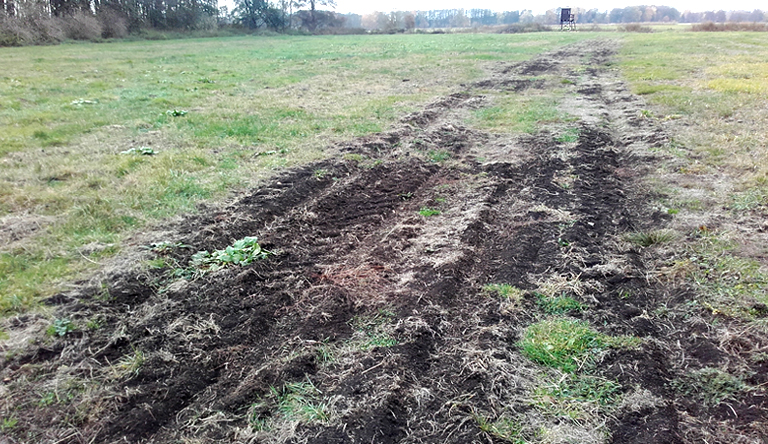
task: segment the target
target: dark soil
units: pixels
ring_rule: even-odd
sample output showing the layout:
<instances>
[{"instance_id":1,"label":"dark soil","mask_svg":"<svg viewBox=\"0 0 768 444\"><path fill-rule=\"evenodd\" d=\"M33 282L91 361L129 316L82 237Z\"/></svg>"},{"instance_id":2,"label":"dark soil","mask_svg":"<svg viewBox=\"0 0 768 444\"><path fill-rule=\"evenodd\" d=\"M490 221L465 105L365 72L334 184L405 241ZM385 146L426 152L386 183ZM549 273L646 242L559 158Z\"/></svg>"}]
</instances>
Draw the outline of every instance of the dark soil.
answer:
<instances>
[{"instance_id":1,"label":"dark soil","mask_svg":"<svg viewBox=\"0 0 768 444\"><path fill-rule=\"evenodd\" d=\"M669 216L653 208L654 195L642 184L643 175L659 160L650 150L666 142L666 135L650 121L637 117L642 105L605 66L615 46L600 40L578 45L519 64L502 66L474 89L523 93L530 89L565 88L572 100L582 100L578 142L558 142L555 126L513 140L469 128L457 115L484 105L486 98L473 92L450 95L403 119L395 129L338 146L339 157L288 171L225 207L211 208L164 228L169 240L194 247L159 254L173 267L114 271L101 284L51 298L46 302L80 326L97 319L101 328L83 329L3 358L2 383L14 400L16 424L0 442L310 442L314 443L503 442L503 437L480 428L478 416L529 418L541 426L574 434L552 435L551 442L677 443L682 442L763 442L768 432L764 387L766 362L751 362L751 392L708 407L673 384L692 370L710 367L732 370L745 362L723 348L701 324L714 316L687 303L697 297L692 291L649 278L647 266L656 251L620 241L625 233L663 228ZM578 437L593 426L543 414L530 402L533 391L550 372L523 357L517 344L526 326L549 316L537 307L534 290L553 279L568 283L562 291L588 307L571 315L587 321L605 334L643 337L636 349L608 351L594 372L619 384L626 399L645 399L613 406L599 441ZM276 254L244 267L229 267L193 279L173 278L173 269L184 270L195 251L221 249L246 236L258 236L262 246ZM290 419L283 414L276 394L292 384L310 383L317 389L312 402L327 404L327 420ZM505 307L481 289L488 283L506 283L528 291L518 307ZM129 363L140 352L144 362L132 374ZM430 151L448 152L451 159L435 162ZM418 214L425 207L441 211L430 218ZM588 59L586 74L574 70ZM766 340L756 332L750 344ZM271 425L259 432L258 420ZM52 392L56 401L40 401Z\"/></svg>"}]
</instances>

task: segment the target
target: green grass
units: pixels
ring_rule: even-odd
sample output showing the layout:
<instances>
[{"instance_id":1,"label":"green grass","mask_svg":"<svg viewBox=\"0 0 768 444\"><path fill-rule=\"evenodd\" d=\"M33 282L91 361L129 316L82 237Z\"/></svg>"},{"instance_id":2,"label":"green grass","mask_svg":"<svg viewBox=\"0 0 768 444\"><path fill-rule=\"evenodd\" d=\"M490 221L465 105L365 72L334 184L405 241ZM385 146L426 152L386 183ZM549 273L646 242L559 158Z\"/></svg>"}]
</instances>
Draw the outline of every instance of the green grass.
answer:
<instances>
[{"instance_id":1,"label":"green grass","mask_svg":"<svg viewBox=\"0 0 768 444\"><path fill-rule=\"evenodd\" d=\"M439 215L443 213L440 210L427 207L422 207L418 212L421 216L425 217L429 217Z\"/></svg>"},{"instance_id":2,"label":"green grass","mask_svg":"<svg viewBox=\"0 0 768 444\"><path fill-rule=\"evenodd\" d=\"M252 405L248 417L250 426L257 431L270 430L281 427L287 422L301 422L305 423L320 422L325 422L330 419L331 407L322 397L322 393L308 378L306 381L296 382L287 382L281 388L271 387L268 394Z\"/></svg>"},{"instance_id":3,"label":"green grass","mask_svg":"<svg viewBox=\"0 0 768 444\"><path fill-rule=\"evenodd\" d=\"M485 293L502 299L508 301L516 302L521 300L524 294L524 291L514 286L507 284L486 284L482 289Z\"/></svg>"},{"instance_id":4,"label":"green grass","mask_svg":"<svg viewBox=\"0 0 768 444\"><path fill-rule=\"evenodd\" d=\"M554 297L550 297L539 293L537 293L537 305L544 313L551 314L566 314L572 312L577 312L585 310L585 306L570 296L563 295Z\"/></svg>"},{"instance_id":5,"label":"green grass","mask_svg":"<svg viewBox=\"0 0 768 444\"><path fill-rule=\"evenodd\" d=\"M483 75L477 59L517 61L591 35L549 33L538 35L495 35L489 34L293 37L238 37L68 45L0 49L0 217L22 215L30 226L41 227L32 238L0 248L0 311L7 314L32 309L39 299L60 290L64 282L93 267L99 258L117 253L124 235L165 217L195 210L198 201L222 197L228 190L246 188L273 174L274 170L322 158L327 144L386 129L402 115ZM83 245L96 244L113 245L93 255L80 253ZM429 89L411 86L429 80ZM447 160L438 152L435 161Z\"/></svg>"},{"instance_id":6,"label":"green grass","mask_svg":"<svg viewBox=\"0 0 768 444\"><path fill-rule=\"evenodd\" d=\"M730 400L736 401L741 394L747 389L747 385L740 379L719 369L708 367L692 371L681 377L674 380L670 385L676 390L682 394L689 396L709 407L715 406L725 401Z\"/></svg>"},{"instance_id":7,"label":"green grass","mask_svg":"<svg viewBox=\"0 0 768 444\"><path fill-rule=\"evenodd\" d=\"M512 93L498 95L493 106L475 111L472 122L480 127L491 131L505 133L516 132L534 133L542 123L549 123L567 121L566 116L557 109L558 98L550 96L540 96L520 95Z\"/></svg>"},{"instance_id":8,"label":"green grass","mask_svg":"<svg viewBox=\"0 0 768 444\"><path fill-rule=\"evenodd\" d=\"M536 387L533 397L532 404L545 414L576 421L581 421L593 419L596 411L603 411L609 409L621 398L621 386L616 382L596 376L584 375L568 375L554 381L544 382Z\"/></svg>"},{"instance_id":9,"label":"green grass","mask_svg":"<svg viewBox=\"0 0 768 444\"><path fill-rule=\"evenodd\" d=\"M559 318L554 318L535 323L527 328L522 339L519 344L524 355L533 361L546 366L557 368L569 374L583 368L588 368L592 366L597 355L608 348L632 347L639 344L639 339L630 337L613 337L596 332L587 322L578 320Z\"/></svg>"}]
</instances>

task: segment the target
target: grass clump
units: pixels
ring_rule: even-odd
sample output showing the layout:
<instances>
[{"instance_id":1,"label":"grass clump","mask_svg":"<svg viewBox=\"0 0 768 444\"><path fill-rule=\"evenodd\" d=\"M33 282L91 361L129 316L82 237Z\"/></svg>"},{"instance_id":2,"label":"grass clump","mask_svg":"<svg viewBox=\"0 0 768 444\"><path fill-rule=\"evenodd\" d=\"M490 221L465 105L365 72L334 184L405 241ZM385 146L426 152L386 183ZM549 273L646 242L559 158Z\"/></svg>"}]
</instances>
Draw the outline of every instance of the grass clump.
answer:
<instances>
[{"instance_id":1,"label":"grass clump","mask_svg":"<svg viewBox=\"0 0 768 444\"><path fill-rule=\"evenodd\" d=\"M515 444L524 444L528 442L524 437L524 427L520 422L503 416L494 421L483 415L473 412L472 416L481 431L490 436L503 441Z\"/></svg>"},{"instance_id":2,"label":"grass clump","mask_svg":"<svg viewBox=\"0 0 768 444\"><path fill-rule=\"evenodd\" d=\"M570 312L579 312L584 310L585 306L570 296L563 295L555 297L549 297L537 292L537 306L543 311L548 314L566 314Z\"/></svg>"},{"instance_id":3,"label":"grass clump","mask_svg":"<svg viewBox=\"0 0 768 444\"><path fill-rule=\"evenodd\" d=\"M229 265L237 265L242 266L247 265L256 260L264 259L273 253L261 248L256 237L245 237L222 250L216 250L210 254L208 251L203 251L193 254L191 261L191 265L196 268L214 271Z\"/></svg>"},{"instance_id":4,"label":"grass clump","mask_svg":"<svg viewBox=\"0 0 768 444\"><path fill-rule=\"evenodd\" d=\"M554 382L541 384L536 388L532 403L546 414L567 418L576 421L588 420L594 416L595 412L613 405L621 398L621 386L616 382L600 377L588 375L567 375Z\"/></svg>"},{"instance_id":5,"label":"grass clump","mask_svg":"<svg viewBox=\"0 0 768 444\"><path fill-rule=\"evenodd\" d=\"M613 337L596 332L586 321L569 319L555 318L542 321L532 325L527 328L522 339L519 344L524 355L535 362L547 366L557 368L567 373L572 373L585 366L591 367L602 352L609 348L628 347L639 345L639 339L630 337Z\"/></svg>"},{"instance_id":6,"label":"grass clump","mask_svg":"<svg viewBox=\"0 0 768 444\"><path fill-rule=\"evenodd\" d=\"M399 344L398 338L393 337L388 329L395 317L394 313L385 309L380 309L375 314L367 316L359 316L352 319L351 324L356 331L357 338L354 342L360 350L364 351L375 348L387 348L395 346Z\"/></svg>"},{"instance_id":7,"label":"grass clump","mask_svg":"<svg viewBox=\"0 0 768 444\"><path fill-rule=\"evenodd\" d=\"M568 128L555 138L556 142L566 143L570 143L577 142L579 138L580 134L580 128Z\"/></svg>"},{"instance_id":8,"label":"grass clump","mask_svg":"<svg viewBox=\"0 0 768 444\"><path fill-rule=\"evenodd\" d=\"M507 284L487 284L481 289L487 294L507 301L514 302L521 300L524 294L524 291L514 286Z\"/></svg>"},{"instance_id":9,"label":"grass clump","mask_svg":"<svg viewBox=\"0 0 768 444\"><path fill-rule=\"evenodd\" d=\"M671 383L672 387L683 395L690 396L709 407L713 407L727 400L736 400L738 395L746 390L747 386L741 379L719 369L710 367L706 367L701 369L693 371L680 378L676 379Z\"/></svg>"},{"instance_id":10,"label":"grass clump","mask_svg":"<svg viewBox=\"0 0 768 444\"><path fill-rule=\"evenodd\" d=\"M421 216L425 217L429 217L438 215L442 214L440 210L427 207L422 207L418 212Z\"/></svg>"},{"instance_id":11,"label":"grass clump","mask_svg":"<svg viewBox=\"0 0 768 444\"><path fill-rule=\"evenodd\" d=\"M323 400L322 393L308 378L306 381L285 383L282 388L270 387L269 393L258 401L252 404L248 416L249 425L256 431L268 431L279 427L287 422L298 422L302 423L325 422L330 419L331 407L329 403Z\"/></svg>"}]
</instances>

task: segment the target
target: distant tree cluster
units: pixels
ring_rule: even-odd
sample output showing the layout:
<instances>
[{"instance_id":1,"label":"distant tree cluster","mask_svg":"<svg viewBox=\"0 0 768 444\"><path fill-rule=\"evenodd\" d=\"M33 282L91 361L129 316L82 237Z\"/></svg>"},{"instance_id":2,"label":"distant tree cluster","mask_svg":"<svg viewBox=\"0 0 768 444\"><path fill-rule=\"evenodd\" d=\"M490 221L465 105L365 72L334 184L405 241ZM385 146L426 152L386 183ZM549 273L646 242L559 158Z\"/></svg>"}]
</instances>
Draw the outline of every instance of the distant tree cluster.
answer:
<instances>
[{"instance_id":1,"label":"distant tree cluster","mask_svg":"<svg viewBox=\"0 0 768 444\"><path fill-rule=\"evenodd\" d=\"M535 16L531 10L524 10L497 12L486 9L446 9L446 10L382 12L376 12L367 15L347 14L345 26L373 30L407 30L415 28L452 28L534 23L554 25L559 23L559 10L553 9ZM757 10L751 12L741 11L713 11L694 13L687 11L683 13L672 7L664 6L635 6L623 8L616 8L609 11L601 11L594 9L573 8L578 23L591 24L658 22L678 22L689 23L712 22L759 22L768 21L764 12Z\"/></svg>"}]
</instances>

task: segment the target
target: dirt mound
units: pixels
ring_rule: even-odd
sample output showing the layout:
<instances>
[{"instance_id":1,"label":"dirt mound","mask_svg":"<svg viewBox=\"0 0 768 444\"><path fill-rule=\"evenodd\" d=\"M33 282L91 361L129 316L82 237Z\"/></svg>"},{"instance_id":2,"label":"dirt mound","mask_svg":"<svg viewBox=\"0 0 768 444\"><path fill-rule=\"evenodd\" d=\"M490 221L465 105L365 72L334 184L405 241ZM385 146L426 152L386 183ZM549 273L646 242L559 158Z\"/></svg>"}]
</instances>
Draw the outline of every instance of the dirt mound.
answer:
<instances>
[{"instance_id":1,"label":"dirt mound","mask_svg":"<svg viewBox=\"0 0 768 444\"><path fill-rule=\"evenodd\" d=\"M653 251L620 241L623 234L661 229L669 216L649 206L651 198L639 181L655 157L647 150L664 142L666 136L650 121L638 117L641 104L603 64L612 55L613 43L599 40L503 68L475 88L523 93L530 88L569 88L566 109L579 109L576 141L559 140L549 129L513 140L466 127L461 113L484 105L486 98L469 92L449 96L403 119L395 129L338 146L339 157L289 171L228 206L211 209L166 228L170 236L152 252L154 268L118 272L100 285L50 299L64 319L93 328L70 331L51 343L27 347L3 358L4 412L12 408L18 421L8 436L8 442L275 442L354 443L519 441L648 443L721 442L733 433L743 442L758 442L767 421L762 388L724 404L697 403L697 393L678 389L691 370L713 368L729 360L699 323L678 318L675 309L696 295L648 277L646 264ZM582 309L569 313L608 335L644 337L636 348L605 351L591 378L612 381L623 401L607 414L598 405L592 414L569 419L552 413L554 398L537 392L547 381L565 376L525 358L518 345L528 326L547 317L542 292L575 299ZM202 275L191 266L194 252L221 250L247 236L258 236L261 246L274 254L243 267L225 267ZM503 300L489 296L487 285L503 283L519 289L519 298ZM19 318L14 332L33 320ZM546 74L550 80L523 78Z\"/></svg>"}]
</instances>

